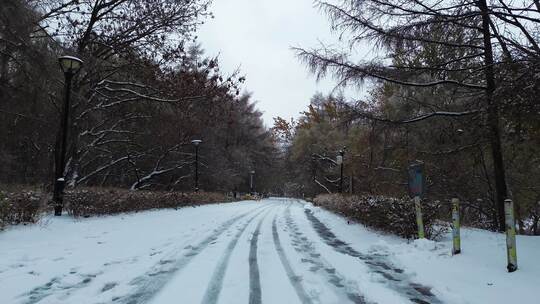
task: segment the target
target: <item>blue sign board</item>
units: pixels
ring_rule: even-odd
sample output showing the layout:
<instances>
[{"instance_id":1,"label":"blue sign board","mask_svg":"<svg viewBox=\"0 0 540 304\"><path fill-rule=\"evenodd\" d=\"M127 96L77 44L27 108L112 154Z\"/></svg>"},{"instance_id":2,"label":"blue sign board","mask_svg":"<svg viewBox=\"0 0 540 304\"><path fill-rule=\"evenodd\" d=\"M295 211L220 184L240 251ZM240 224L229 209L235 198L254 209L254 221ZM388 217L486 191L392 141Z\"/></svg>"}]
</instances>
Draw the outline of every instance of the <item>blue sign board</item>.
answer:
<instances>
[{"instance_id":1,"label":"blue sign board","mask_svg":"<svg viewBox=\"0 0 540 304\"><path fill-rule=\"evenodd\" d=\"M425 191L425 185L424 164L422 163L416 163L409 166L408 175L408 182L409 194L412 198L417 196L422 197Z\"/></svg>"}]
</instances>

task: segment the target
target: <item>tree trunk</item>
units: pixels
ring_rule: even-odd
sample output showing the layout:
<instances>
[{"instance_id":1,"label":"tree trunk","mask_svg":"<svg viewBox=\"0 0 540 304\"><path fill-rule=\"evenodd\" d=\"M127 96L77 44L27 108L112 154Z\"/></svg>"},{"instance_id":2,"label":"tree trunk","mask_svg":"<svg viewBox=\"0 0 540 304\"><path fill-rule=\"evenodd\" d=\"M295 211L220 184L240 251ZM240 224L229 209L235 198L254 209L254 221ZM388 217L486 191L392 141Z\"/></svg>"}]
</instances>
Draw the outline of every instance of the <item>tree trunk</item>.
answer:
<instances>
[{"instance_id":1,"label":"tree trunk","mask_svg":"<svg viewBox=\"0 0 540 304\"><path fill-rule=\"evenodd\" d=\"M487 125L489 129L490 137L491 152L493 160L493 165L495 184L495 199L498 218L498 228L500 232L505 231L504 200L508 197L507 190L505 172L501 140L501 135L499 121L499 107L498 102L494 96L496 86L495 81L495 74L493 66L494 62L491 40L490 23L490 18L486 0L479 0L477 3L482 15L482 30L485 53L484 51L485 71L486 85Z\"/></svg>"}]
</instances>

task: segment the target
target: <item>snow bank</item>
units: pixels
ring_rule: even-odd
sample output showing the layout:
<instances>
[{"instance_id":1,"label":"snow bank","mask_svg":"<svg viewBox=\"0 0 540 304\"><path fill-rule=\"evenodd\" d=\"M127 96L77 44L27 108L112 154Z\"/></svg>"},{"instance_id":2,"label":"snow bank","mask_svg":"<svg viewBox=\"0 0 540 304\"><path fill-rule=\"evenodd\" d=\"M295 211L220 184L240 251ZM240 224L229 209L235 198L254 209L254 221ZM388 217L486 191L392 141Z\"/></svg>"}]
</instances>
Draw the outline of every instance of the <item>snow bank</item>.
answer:
<instances>
[{"instance_id":1,"label":"snow bank","mask_svg":"<svg viewBox=\"0 0 540 304\"><path fill-rule=\"evenodd\" d=\"M168 263L171 256L191 244L196 244L202 238L228 219L261 206L258 202L240 202L188 208L148 211L137 213L75 220L69 216L44 218L39 225L10 227L0 235L0 304L23 303L108 303L116 297L121 297L133 289L132 281L157 265Z\"/></svg>"},{"instance_id":2,"label":"snow bank","mask_svg":"<svg viewBox=\"0 0 540 304\"><path fill-rule=\"evenodd\" d=\"M350 242L351 246L357 250L389 254L398 266L406 270L420 283L433 286L436 294L447 303L539 303L538 288L540 284L540 264L538 260L540 249L540 236L517 236L518 271L509 274L506 269L506 254L505 235L477 229L462 228L461 232L462 240L462 253L454 256L451 253L452 245L450 232L445 236L443 240L436 242L428 240L417 240L410 242L391 235L384 235L372 231L359 224L349 225L346 219L324 210L315 210L317 216L322 220L338 235L345 241Z\"/></svg>"}]
</instances>

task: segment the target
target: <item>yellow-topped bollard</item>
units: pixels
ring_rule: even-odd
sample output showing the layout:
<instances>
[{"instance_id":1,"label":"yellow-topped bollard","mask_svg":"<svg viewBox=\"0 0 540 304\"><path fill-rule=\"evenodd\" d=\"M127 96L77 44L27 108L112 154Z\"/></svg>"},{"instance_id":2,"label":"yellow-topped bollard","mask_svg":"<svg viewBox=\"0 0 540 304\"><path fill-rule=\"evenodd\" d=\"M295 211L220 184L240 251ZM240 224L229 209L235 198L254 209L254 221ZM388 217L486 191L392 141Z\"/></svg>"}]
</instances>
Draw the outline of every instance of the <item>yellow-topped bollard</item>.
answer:
<instances>
[{"instance_id":1,"label":"yellow-topped bollard","mask_svg":"<svg viewBox=\"0 0 540 304\"><path fill-rule=\"evenodd\" d=\"M507 266L508 272L512 272L516 271L518 267L517 264L516 236L515 222L514 215L513 201L510 199L505 199L505 211L506 233L507 257L508 262Z\"/></svg>"},{"instance_id":2,"label":"yellow-topped bollard","mask_svg":"<svg viewBox=\"0 0 540 304\"><path fill-rule=\"evenodd\" d=\"M452 202L452 225L453 245L452 254L457 254L461 253L460 229L459 199L453 197Z\"/></svg>"}]
</instances>

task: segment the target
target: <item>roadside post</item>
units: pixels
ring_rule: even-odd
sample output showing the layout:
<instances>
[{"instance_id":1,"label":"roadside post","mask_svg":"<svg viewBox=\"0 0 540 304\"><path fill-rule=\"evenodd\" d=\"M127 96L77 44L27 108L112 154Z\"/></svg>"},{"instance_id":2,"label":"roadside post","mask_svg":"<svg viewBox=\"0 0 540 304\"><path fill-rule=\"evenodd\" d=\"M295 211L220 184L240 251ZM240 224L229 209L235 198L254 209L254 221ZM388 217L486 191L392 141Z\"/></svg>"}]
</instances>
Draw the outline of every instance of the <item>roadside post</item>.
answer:
<instances>
[{"instance_id":1,"label":"roadside post","mask_svg":"<svg viewBox=\"0 0 540 304\"><path fill-rule=\"evenodd\" d=\"M452 224L453 244L453 248L452 253L453 255L461 253L460 229L459 199L453 197L452 202Z\"/></svg>"},{"instance_id":2,"label":"roadside post","mask_svg":"<svg viewBox=\"0 0 540 304\"><path fill-rule=\"evenodd\" d=\"M417 162L409 166L408 175L408 182L409 194L414 200L415 210L416 214L416 218L418 229L418 238L422 239L426 237L425 236L423 220L421 206L421 198L424 194L425 188L424 163L417 161Z\"/></svg>"},{"instance_id":3,"label":"roadside post","mask_svg":"<svg viewBox=\"0 0 540 304\"><path fill-rule=\"evenodd\" d=\"M505 199L505 211L506 233L507 257L508 262L507 267L508 272L512 272L516 271L518 267L517 264L516 239L516 235L514 215L513 201L510 199Z\"/></svg>"}]
</instances>

